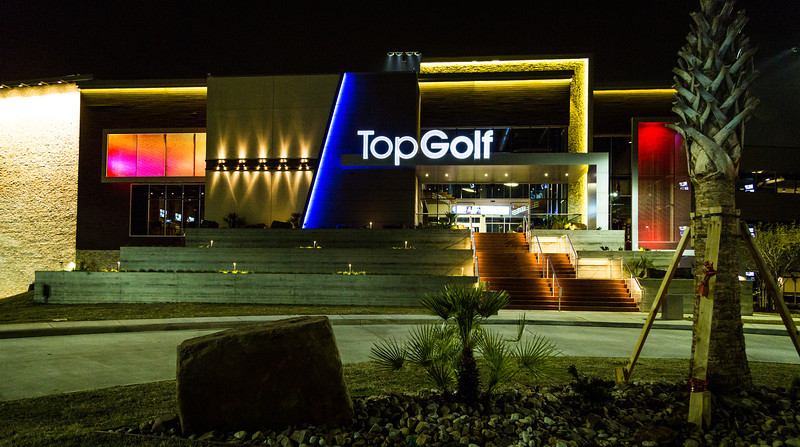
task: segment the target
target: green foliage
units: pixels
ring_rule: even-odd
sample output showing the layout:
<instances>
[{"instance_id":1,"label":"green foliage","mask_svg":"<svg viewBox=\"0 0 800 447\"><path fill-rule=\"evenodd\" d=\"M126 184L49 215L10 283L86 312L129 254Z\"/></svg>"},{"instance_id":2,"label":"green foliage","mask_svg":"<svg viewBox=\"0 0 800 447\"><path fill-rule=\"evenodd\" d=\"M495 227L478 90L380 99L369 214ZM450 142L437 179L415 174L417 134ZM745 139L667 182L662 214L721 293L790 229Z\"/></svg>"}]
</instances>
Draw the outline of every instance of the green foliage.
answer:
<instances>
[{"instance_id":1,"label":"green foliage","mask_svg":"<svg viewBox=\"0 0 800 447\"><path fill-rule=\"evenodd\" d=\"M239 214L235 213L230 213L225 217L223 219L225 223L227 223L229 228L240 228L246 226L246 220L238 215Z\"/></svg>"},{"instance_id":2,"label":"green foliage","mask_svg":"<svg viewBox=\"0 0 800 447\"><path fill-rule=\"evenodd\" d=\"M449 228L455 225L457 217L457 214L453 212L447 212L444 216L439 219L440 226L441 225Z\"/></svg>"},{"instance_id":3,"label":"green foliage","mask_svg":"<svg viewBox=\"0 0 800 447\"><path fill-rule=\"evenodd\" d=\"M573 381L570 385L578 396L585 402L591 404L602 404L608 401L611 396L611 390L614 385L614 381L605 380L594 377L583 376L578 374L577 369L573 364L568 367L568 373L573 377Z\"/></svg>"},{"instance_id":4,"label":"green foliage","mask_svg":"<svg viewBox=\"0 0 800 447\"><path fill-rule=\"evenodd\" d=\"M481 283L477 286L454 284L449 285L439 292L425 295L420 303L442 322L417 325L411 329L406 342L402 345L395 339L381 340L372 347L371 357L382 369L398 371L408 362L423 369L431 383L448 396L456 389L456 395L463 401L472 402L496 390L499 385L507 382L523 369L538 373L548 358L556 353L556 347L544 337L537 336L532 339L524 339L525 319L521 317L516 339L510 340L481 327L486 320L508 304L508 294L504 291L485 291L485 284ZM480 368L485 372L485 384L483 394L480 389ZM476 350L480 357L475 358Z\"/></svg>"},{"instance_id":5,"label":"green foliage","mask_svg":"<svg viewBox=\"0 0 800 447\"><path fill-rule=\"evenodd\" d=\"M628 264L632 270L635 276L640 277L646 276L647 270L649 268L654 268L655 264L649 256L642 254L639 258L631 260Z\"/></svg>"},{"instance_id":6,"label":"green foliage","mask_svg":"<svg viewBox=\"0 0 800 447\"><path fill-rule=\"evenodd\" d=\"M301 216L302 218L302 213L298 213L296 212L291 214L291 217L289 221L292 225L292 227L297 229L302 227Z\"/></svg>"}]
</instances>

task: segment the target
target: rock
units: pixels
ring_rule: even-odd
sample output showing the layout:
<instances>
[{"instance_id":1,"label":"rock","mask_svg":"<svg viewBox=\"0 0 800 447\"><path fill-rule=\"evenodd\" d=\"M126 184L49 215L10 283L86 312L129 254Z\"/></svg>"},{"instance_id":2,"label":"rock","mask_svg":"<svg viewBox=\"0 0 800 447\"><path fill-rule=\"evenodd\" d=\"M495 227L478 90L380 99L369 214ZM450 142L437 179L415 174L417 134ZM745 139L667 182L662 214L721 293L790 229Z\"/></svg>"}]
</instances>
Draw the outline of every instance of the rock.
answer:
<instances>
[{"instance_id":1,"label":"rock","mask_svg":"<svg viewBox=\"0 0 800 447\"><path fill-rule=\"evenodd\" d=\"M177 415L173 414L168 414L162 416L155 419L151 428L151 431L155 433L163 433L169 431L170 429L177 428L179 424L179 420Z\"/></svg>"},{"instance_id":2,"label":"rock","mask_svg":"<svg viewBox=\"0 0 800 447\"><path fill-rule=\"evenodd\" d=\"M311 433L307 430L296 430L291 434L290 439L296 443L301 444L309 442L311 437Z\"/></svg>"},{"instance_id":3,"label":"rock","mask_svg":"<svg viewBox=\"0 0 800 447\"><path fill-rule=\"evenodd\" d=\"M178 348L177 383L178 412L184 434L205 432L211 430L254 430L309 424L339 426L350 423L354 416L354 409L342 373L342 364L330 324L326 317L299 317L225 331L184 341Z\"/></svg>"}]
</instances>

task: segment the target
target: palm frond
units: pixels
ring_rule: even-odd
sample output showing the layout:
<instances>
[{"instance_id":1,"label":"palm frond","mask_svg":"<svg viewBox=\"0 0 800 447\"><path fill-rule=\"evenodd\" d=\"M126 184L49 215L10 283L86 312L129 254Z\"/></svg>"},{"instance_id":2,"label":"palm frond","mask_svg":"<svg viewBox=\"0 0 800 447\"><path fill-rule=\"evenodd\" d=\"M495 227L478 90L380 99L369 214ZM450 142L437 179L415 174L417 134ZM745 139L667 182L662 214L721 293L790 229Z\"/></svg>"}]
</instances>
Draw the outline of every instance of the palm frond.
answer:
<instances>
[{"instance_id":1,"label":"palm frond","mask_svg":"<svg viewBox=\"0 0 800 447\"><path fill-rule=\"evenodd\" d=\"M481 362L486 369L488 374L486 389L489 394L499 385L507 382L512 379L519 369L515 360L514 352L510 348L507 340L499 334L492 331L486 331L480 346L480 350L482 355Z\"/></svg>"},{"instance_id":2,"label":"palm frond","mask_svg":"<svg viewBox=\"0 0 800 447\"><path fill-rule=\"evenodd\" d=\"M540 334L536 334L516 345L517 357L519 366L528 370L535 376L540 376L551 357L562 354L556 345L546 337Z\"/></svg>"},{"instance_id":3,"label":"palm frond","mask_svg":"<svg viewBox=\"0 0 800 447\"><path fill-rule=\"evenodd\" d=\"M393 338L389 339L382 339L373 345L370 351L370 358L382 369L396 371L402 368L406 359L406 350L400 345L396 339Z\"/></svg>"}]
</instances>

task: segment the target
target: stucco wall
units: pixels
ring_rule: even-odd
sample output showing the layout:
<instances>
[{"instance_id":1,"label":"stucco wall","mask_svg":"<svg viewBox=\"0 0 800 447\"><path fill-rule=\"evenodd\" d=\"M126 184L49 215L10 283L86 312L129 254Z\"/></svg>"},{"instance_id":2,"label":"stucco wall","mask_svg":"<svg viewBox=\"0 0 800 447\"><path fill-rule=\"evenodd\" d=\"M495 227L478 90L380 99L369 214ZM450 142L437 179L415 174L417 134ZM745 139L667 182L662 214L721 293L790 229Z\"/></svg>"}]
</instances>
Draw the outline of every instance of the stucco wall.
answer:
<instances>
[{"instance_id":1,"label":"stucco wall","mask_svg":"<svg viewBox=\"0 0 800 447\"><path fill-rule=\"evenodd\" d=\"M316 159L322 145L339 81L339 75L306 75L302 76L219 77L209 77L207 96L207 159ZM215 221L225 227L223 217L234 212L251 224L270 224L273 220L288 221L293 212L302 212L313 175L312 171L259 171L237 172L206 171L206 204L205 219Z\"/></svg>"},{"instance_id":2,"label":"stucco wall","mask_svg":"<svg viewBox=\"0 0 800 447\"><path fill-rule=\"evenodd\" d=\"M23 292L34 279L34 270L58 270L75 259L77 198L77 182L80 96L77 87L71 84L0 89L0 297Z\"/></svg>"}]
</instances>

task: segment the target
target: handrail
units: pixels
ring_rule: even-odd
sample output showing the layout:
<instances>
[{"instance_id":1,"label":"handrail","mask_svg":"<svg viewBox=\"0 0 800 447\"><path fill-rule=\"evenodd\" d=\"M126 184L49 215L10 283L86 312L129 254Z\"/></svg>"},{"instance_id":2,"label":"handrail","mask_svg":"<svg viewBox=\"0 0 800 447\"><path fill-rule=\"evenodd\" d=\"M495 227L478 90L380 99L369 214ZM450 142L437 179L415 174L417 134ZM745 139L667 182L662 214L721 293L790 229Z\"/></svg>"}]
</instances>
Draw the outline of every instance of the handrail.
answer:
<instances>
[{"instance_id":1,"label":"handrail","mask_svg":"<svg viewBox=\"0 0 800 447\"><path fill-rule=\"evenodd\" d=\"M476 251L476 248L474 232L472 228L470 228L471 241L473 253L474 267L474 276L475 276L479 278L480 277L479 272L479 263Z\"/></svg>"},{"instance_id":2,"label":"handrail","mask_svg":"<svg viewBox=\"0 0 800 447\"><path fill-rule=\"evenodd\" d=\"M566 253L571 264L572 264L575 271L576 277L578 277L578 255L571 241L571 238L566 234L559 237L559 250L560 248L560 243L561 239L566 238L564 253Z\"/></svg>"},{"instance_id":3,"label":"handrail","mask_svg":"<svg viewBox=\"0 0 800 447\"><path fill-rule=\"evenodd\" d=\"M536 253L537 263L542 264L543 252L540 241L537 235L533 233L532 242L535 242L535 245L531 245L531 249L529 249L529 252ZM544 276L544 268L543 270L543 278ZM534 249L536 251L530 251Z\"/></svg>"},{"instance_id":4,"label":"handrail","mask_svg":"<svg viewBox=\"0 0 800 447\"><path fill-rule=\"evenodd\" d=\"M555 270L549 257L547 257L547 263L548 265L546 270L547 274L546 278L549 278L549 273L551 269L553 274L551 284L551 297L555 297L555 287L558 287L559 292L558 303L558 311L561 311L561 302L563 293L563 289L560 285Z\"/></svg>"},{"instance_id":5,"label":"handrail","mask_svg":"<svg viewBox=\"0 0 800 447\"><path fill-rule=\"evenodd\" d=\"M624 257L621 257L620 270L620 275L621 279L625 280L631 297L638 306L640 306L644 289L637 278ZM627 268L629 275L626 279L625 270Z\"/></svg>"}]
</instances>

